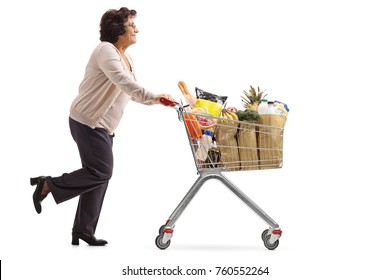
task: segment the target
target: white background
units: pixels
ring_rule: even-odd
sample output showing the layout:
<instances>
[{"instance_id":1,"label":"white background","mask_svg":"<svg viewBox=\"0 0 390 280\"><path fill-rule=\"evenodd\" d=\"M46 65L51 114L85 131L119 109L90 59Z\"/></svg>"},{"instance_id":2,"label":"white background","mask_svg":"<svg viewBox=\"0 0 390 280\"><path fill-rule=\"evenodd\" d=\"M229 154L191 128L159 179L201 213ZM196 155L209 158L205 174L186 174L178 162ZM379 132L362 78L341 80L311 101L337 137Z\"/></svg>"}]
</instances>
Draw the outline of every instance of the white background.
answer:
<instances>
[{"instance_id":1,"label":"white background","mask_svg":"<svg viewBox=\"0 0 390 280\"><path fill-rule=\"evenodd\" d=\"M233 276L215 276L217 266L268 266L270 273L263 279L388 279L389 238L388 165L388 109L390 50L387 31L390 23L386 1L261 1L169 1L60 1L2 1L0 22L1 36L1 148L0 255L3 279L127 279L121 273L125 267L170 268L201 268L214 271L206 276L176 278L185 279L238 279ZM78 152L69 132L67 120L70 103L76 95L89 55L98 42L100 17L108 9L126 6L137 10L138 42L128 50L135 62L139 81L154 92L170 92L177 100L182 97L176 82L184 80L192 92L195 86L214 93L228 95L228 105L242 108L240 95L252 85L265 89L270 98L285 101L291 109L285 129L284 168L277 170L226 173L230 179L280 224L283 234L278 248L271 252L263 246L260 235L267 225L216 180L207 182L177 222L171 245L165 252L157 249L153 243L159 229L197 178L184 130L173 110L159 106L149 107L133 103L129 105L114 140L115 171L107 193L96 235L109 241L106 247L71 246L71 232L77 199L56 206L51 196L44 201L42 215L35 214L31 198L34 188L29 186L29 176L48 175L57 176L80 167ZM154 279L159 277L139 276L130 279Z\"/></svg>"}]
</instances>

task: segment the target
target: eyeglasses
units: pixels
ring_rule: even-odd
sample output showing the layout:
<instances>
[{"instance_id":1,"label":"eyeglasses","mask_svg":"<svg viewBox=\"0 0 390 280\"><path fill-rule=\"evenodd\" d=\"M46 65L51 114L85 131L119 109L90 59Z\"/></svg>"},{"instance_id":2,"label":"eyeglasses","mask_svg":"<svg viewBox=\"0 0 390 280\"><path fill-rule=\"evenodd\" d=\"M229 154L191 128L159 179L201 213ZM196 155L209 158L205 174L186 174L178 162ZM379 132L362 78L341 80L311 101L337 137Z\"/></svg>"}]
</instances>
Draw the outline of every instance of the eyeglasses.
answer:
<instances>
[{"instance_id":1,"label":"eyeglasses","mask_svg":"<svg viewBox=\"0 0 390 280\"><path fill-rule=\"evenodd\" d=\"M136 26L133 22L132 24L126 25L123 26L128 26L133 28L134 30L136 27Z\"/></svg>"}]
</instances>

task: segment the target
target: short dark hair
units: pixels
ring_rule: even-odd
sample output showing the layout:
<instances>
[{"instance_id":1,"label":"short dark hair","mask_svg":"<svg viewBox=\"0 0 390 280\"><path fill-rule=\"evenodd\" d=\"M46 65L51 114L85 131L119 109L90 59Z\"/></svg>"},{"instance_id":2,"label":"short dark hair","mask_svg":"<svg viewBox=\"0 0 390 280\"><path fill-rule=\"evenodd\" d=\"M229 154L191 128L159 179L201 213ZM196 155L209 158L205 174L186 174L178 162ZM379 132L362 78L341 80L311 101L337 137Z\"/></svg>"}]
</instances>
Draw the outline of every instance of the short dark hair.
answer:
<instances>
[{"instance_id":1,"label":"short dark hair","mask_svg":"<svg viewBox=\"0 0 390 280\"><path fill-rule=\"evenodd\" d=\"M118 10L112 9L109 10L104 13L101 19L100 26L100 41L106 41L112 43L116 43L121 35L125 34L125 29L124 24L128 19L130 17L136 17L137 12L134 10L130 10L125 7L123 7Z\"/></svg>"}]
</instances>

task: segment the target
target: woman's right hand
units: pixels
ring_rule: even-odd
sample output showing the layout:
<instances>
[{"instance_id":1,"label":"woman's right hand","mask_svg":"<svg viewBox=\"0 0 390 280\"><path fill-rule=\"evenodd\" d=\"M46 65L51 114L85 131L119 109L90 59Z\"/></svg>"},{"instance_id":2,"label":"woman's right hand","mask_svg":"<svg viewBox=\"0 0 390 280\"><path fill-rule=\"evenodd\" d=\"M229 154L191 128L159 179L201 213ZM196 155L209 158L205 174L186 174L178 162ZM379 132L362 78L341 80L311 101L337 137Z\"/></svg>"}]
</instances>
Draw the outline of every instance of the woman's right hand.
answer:
<instances>
[{"instance_id":1,"label":"woman's right hand","mask_svg":"<svg viewBox=\"0 0 390 280\"><path fill-rule=\"evenodd\" d=\"M157 98L158 103L163 105L166 106L173 107L180 103L175 101L171 95L167 94L159 94Z\"/></svg>"},{"instance_id":2,"label":"woman's right hand","mask_svg":"<svg viewBox=\"0 0 390 280\"><path fill-rule=\"evenodd\" d=\"M171 101L174 101L173 97L169 94L159 94L156 98L156 99L158 102L159 103L164 105L166 105L162 103L161 100L162 97L167 99Z\"/></svg>"}]
</instances>

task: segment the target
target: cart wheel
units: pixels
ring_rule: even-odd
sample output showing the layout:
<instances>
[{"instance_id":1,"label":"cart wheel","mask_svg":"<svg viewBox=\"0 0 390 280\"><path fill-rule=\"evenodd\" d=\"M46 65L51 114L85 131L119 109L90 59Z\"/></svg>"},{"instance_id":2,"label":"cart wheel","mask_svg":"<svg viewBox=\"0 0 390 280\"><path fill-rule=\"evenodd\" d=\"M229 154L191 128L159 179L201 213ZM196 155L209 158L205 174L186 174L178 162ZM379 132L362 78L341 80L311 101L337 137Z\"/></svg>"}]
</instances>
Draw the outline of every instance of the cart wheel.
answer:
<instances>
[{"instance_id":1,"label":"cart wheel","mask_svg":"<svg viewBox=\"0 0 390 280\"><path fill-rule=\"evenodd\" d=\"M267 229L265 230L264 230L261 236L262 240L264 241L267 235L268 235L268 231L270 230Z\"/></svg>"},{"instance_id":2,"label":"cart wheel","mask_svg":"<svg viewBox=\"0 0 390 280\"><path fill-rule=\"evenodd\" d=\"M163 225L159 228L159 235L161 235L165 232L163 232L164 228L166 225L165 224Z\"/></svg>"},{"instance_id":3,"label":"cart wheel","mask_svg":"<svg viewBox=\"0 0 390 280\"><path fill-rule=\"evenodd\" d=\"M269 235L265 237L264 242L265 247L270 250L273 250L277 248L279 244L279 240L277 240L272 244L269 243L269 239L271 238L271 235Z\"/></svg>"},{"instance_id":4,"label":"cart wheel","mask_svg":"<svg viewBox=\"0 0 390 280\"><path fill-rule=\"evenodd\" d=\"M161 234L157 236L155 240L155 243L158 248L163 250L169 247L170 245L171 240L169 240L165 243L163 243L163 234Z\"/></svg>"}]
</instances>

